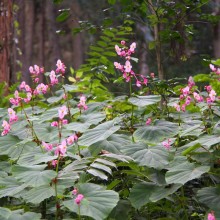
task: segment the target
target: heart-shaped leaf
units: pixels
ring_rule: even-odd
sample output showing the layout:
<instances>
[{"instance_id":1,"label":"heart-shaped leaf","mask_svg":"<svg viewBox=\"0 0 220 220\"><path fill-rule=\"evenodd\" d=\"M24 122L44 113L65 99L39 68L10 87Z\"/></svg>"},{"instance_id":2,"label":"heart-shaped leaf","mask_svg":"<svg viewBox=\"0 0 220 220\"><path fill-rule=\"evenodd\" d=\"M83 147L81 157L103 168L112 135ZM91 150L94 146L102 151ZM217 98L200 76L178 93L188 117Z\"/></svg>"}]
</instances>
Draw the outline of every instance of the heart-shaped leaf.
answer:
<instances>
[{"instance_id":1,"label":"heart-shaped leaf","mask_svg":"<svg viewBox=\"0 0 220 220\"><path fill-rule=\"evenodd\" d=\"M125 154L129 156L134 159L134 161L138 163L141 166L146 166L155 168L160 169L164 168L169 162L168 158L169 156L169 152L161 146L156 146L150 147L143 143L136 143L134 144L121 146L121 151Z\"/></svg>"},{"instance_id":2,"label":"heart-shaped leaf","mask_svg":"<svg viewBox=\"0 0 220 220\"><path fill-rule=\"evenodd\" d=\"M159 95L149 95L147 96L138 96L129 98L128 101L134 105L141 107L142 107L158 103L161 99L161 96Z\"/></svg>"},{"instance_id":3,"label":"heart-shaped leaf","mask_svg":"<svg viewBox=\"0 0 220 220\"><path fill-rule=\"evenodd\" d=\"M145 126L137 129L134 133L134 135L135 139L140 140L146 141L148 143L158 143L162 141L166 138L172 137L178 133L178 125L174 123L162 120L161 121L157 120L154 125Z\"/></svg>"},{"instance_id":4,"label":"heart-shaped leaf","mask_svg":"<svg viewBox=\"0 0 220 220\"><path fill-rule=\"evenodd\" d=\"M170 169L167 171L166 176L166 182L170 184L173 183L185 184L187 182L193 179L199 178L201 175L209 171L210 167L211 166L205 166L197 165L193 163L188 162L185 157L176 157L172 163L170 165Z\"/></svg>"},{"instance_id":5,"label":"heart-shaped leaf","mask_svg":"<svg viewBox=\"0 0 220 220\"><path fill-rule=\"evenodd\" d=\"M99 125L96 127L92 129L86 131L79 140L78 144L84 146L90 146L95 143L99 141L101 141L107 139L107 138L121 128L118 126L114 125L114 120L111 121L108 121Z\"/></svg>"},{"instance_id":6,"label":"heart-shaped leaf","mask_svg":"<svg viewBox=\"0 0 220 220\"><path fill-rule=\"evenodd\" d=\"M96 220L101 220L106 219L112 210L117 204L119 199L119 197L117 193L111 190L107 190L103 189L98 185L88 183L84 184L80 184L78 188L78 192L84 196L84 197L80 205L80 211L81 215L91 217ZM70 210L76 213L78 213L78 205L74 202L74 198L70 200L66 201L63 202L64 206L68 208Z\"/></svg>"}]
</instances>

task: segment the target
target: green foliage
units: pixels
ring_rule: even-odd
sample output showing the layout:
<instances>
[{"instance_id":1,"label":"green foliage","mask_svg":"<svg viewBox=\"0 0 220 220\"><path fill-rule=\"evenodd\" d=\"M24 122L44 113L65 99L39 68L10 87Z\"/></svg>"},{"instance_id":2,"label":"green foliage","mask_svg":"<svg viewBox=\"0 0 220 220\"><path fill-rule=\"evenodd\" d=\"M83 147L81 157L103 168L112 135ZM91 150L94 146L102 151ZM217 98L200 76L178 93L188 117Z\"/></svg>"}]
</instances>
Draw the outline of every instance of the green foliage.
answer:
<instances>
[{"instance_id":1,"label":"green foliage","mask_svg":"<svg viewBox=\"0 0 220 220\"><path fill-rule=\"evenodd\" d=\"M0 117L3 127L3 132L0 138L0 216L4 219L57 219L95 219L99 220L110 219L184 219L190 219L196 216L204 217L208 213L207 207L217 213L219 209L219 139L219 108L218 91L199 91L199 87L192 82L188 82L188 86L178 85L173 80L163 81L148 76L148 86L143 84L136 90L131 80L129 94L114 96L106 87L102 85L104 73L97 70L101 67L96 62L100 57L96 54L101 52L109 64L113 62L108 58L113 55L105 50L108 46L110 37L114 38L117 33L109 30L104 33L103 41L97 42L98 47L92 46L96 61L87 62L87 69L81 69L79 73L72 70L73 78L80 75L80 80L75 80L72 85L56 85L54 95L48 88L47 95L34 93L29 103L24 102L25 93L19 90L19 106L11 105L18 117L12 120L13 112L8 115L8 109L1 109ZM215 73L201 75L214 85L217 78ZM203 96L201 101L194 93ZM110 67L106 65L106 71L111 71ZM5 120L9 122L10 128L6 126ZM17 204L19 209L14 210Z\"/></svg>"}]
</instances>

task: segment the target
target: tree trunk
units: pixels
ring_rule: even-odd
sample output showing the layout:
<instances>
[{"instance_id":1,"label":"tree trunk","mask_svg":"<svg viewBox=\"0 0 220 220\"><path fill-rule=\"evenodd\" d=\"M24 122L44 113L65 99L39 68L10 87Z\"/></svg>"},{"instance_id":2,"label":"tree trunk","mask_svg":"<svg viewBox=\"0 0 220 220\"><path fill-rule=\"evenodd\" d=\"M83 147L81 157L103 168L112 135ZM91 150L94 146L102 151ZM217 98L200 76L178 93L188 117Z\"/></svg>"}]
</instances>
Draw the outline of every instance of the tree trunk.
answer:
<instances>
[{"instance_id":1,"label":"tree trunk","mask_svg":"<svg viewBox=\"0 0 220 220\"><path fill-rule=\"evenodd\" d=\"M43 67L45 63L44 62L44 51L45 51L44 47L44 43L45 39L44 40L45 26L45 17L44 19L45 11L44 4L45 4L43 0L41 0L39 1L38 14L37 12L38 20L38 27L37 32L39 45L37 53L38 55L38 61L37 65ZM39 77L40 78L40 82L42 82L44 81L43 76L41 73Z\"/></svg>"},{"instance_id":2,"label":"tree trunk","mask_svg":"<svg viewBox=\"0 0 220 220\"><path fill-rule=\"evenodd\" d=\"M83 37L82 33L79 33L73 37L72 45L73 51L73 65L74 69L78 69L83 62L83 45L82 43ZM78 2L78 0L74 0L72 4L73 17L72 24L71 23L72 28L74 28L79 27L79 26L78 22L81 15L81 10L80 6Z\"/></svg>"},{"instance_id":3,"label":"tree trunk","mask_svg":"<svg viewBox=\"0 0 220 220\"><path fill-rule=\"evenodd\" d=\"M23 52L24 54L22 62L23 63L22 80L29 84L31 83L31 80L29 72L29 66L32 65L33 49L33 44L34 24L35 11L34 10L34 1L25 1L25 12L24 10L25 18L25 24L24 33L22 33L24 38L24 48Z\"/></svg>"},{"instance_id":4,"label":"tree trunk","mask_svg":"<svg viewBox=\"0 0 220 220\"><path fill-rule=\"evenodd\" d=\"M11 40L12 26L12 0L0 0L0 82L6 82L7 85L9 85L10 76L11 72L11 58L10 60L11 43L10 38Z\"/></svg>"},{"instance_id":5,"label":"tree trunk","mask_svg":"<svg viewBox=\"0 0 220 220\"><path fill-rule=\"evenodd\" d=\"M165 78L163 68L162 62L161 45L160 34L159 36L160 28L161 25L159 20L158 23L155 24L153 28L154 28L154 40L156 44L156 55L157 61L158 75L160 80L163 80ZM148 3L149 3L149 7L151 12L154 16L157 16L156 12L153 5L152 0L149 0Z\"/></svg>"},{"instance_id":6,"label":"tree trunk","mask_svg":"<svg viewBox=\"0 0 220 220\"><path fill-rule=\"evenodd\" d=\"M215 59L219 59L220 57L220 22L218 22L214 27L214 37L213 41L214 53L214 57ZM216 16L220 16L220 0L215 0L216 7L215 8L214 13Z\"/></svg>"},{"instance_id":7,"label":"tree trunk","mask_svg":"<svg viewBox=\"0 0 220 220\"><path fill-rule=\"evenodd\" d=\"M49 50L49 55L51 58L51 64L54 65L58 59L61 59L61 55L60 51L61 51L58 39L56 32L57 28L56 27L56 22L55 18L56 18L54 10L54 3L53 5L52 1L46 1L46 14L48 34L49 45L50 51Z\"/></svg>"}]
</instances>

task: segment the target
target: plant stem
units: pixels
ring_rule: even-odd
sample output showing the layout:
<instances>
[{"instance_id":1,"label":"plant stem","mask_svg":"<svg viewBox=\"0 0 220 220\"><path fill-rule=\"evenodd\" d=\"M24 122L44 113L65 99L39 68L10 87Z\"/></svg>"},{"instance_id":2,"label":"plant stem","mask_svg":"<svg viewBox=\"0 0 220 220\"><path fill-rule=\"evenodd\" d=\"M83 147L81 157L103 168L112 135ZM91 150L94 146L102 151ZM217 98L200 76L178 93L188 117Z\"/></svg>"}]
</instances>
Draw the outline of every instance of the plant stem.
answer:
<instances>
[{"instance_id":1,"label":"plant stem","mask_svg":"<svg viewBox=\"0 0 220 220\"><path fill-rule=\"evenodd\" d=\"M55 179L55 194L56 208L56 218L55 219L57 220L58 219L59 209L58 197L57 186L58 173L59 169L58 171L59 167L60 156L59 154L56 168L56 174L57 172Z\"/></svg>"},{"instance_id":2,"label":"plant stem","mask_svg":"<svg viewBox=\"0 0 220 220\"><path fill-rule=\"evenodd\" d=\"M35 129L34 131L33 125L29 119L27 114L25 110L24 109L23 104L21 104L22 111L23 111L27 121L29 124L32 131L32 135L34 139L35 139L38 144L40 144L41 143L39 139L36 134ZM42 151L43 151L43 147L42 149L41 144L40 146Z\"/></svg>"},{"instance_id":3,"label":"plant stem","mask_svg":"<svg viewBox=\"0 0 220 220\"><path fill-rule=\"evenodd\" d=\"M131 125L130 123L131 128L133 128L133 124L134 112L134 107L132 104L131 115ZM129 86L129 97L131 97L132 93L132 84L130 79ZM133 138L133 135L132 136Z\"/></svg>"},{"instance_id":4,"label":"plant stem","mask_svg":"<svg viewBox=\"0 0 220 220\"><path fill-rule=\"evenodd\" d=\"M78 205L78 220L81 220L80 207L80 205Z\"/></svg>"},{"instance_id":5,"label":"plant stem","mask_svg":"<svg viewBox=\"0 0 220 220\"><path fill-rule=\"evenodd\" d=\"M184 211L185 216L186 218L184 219L188 220L187 209L186 211L185 205L185 201L184 190L182 186L181 188L181 192L183 200L182 204Z\"/></svg>"},{"instance_id":6,"label":"plant stem","mask_svg":"<svg viewBox=\"0 0 220 220\"><path fill-rule=\"evenodd\" d=\"M78 151L79 157L81 155L80 148L80 147L76 141L77 149L78 147Z\"/></svg>"}]
</instances>

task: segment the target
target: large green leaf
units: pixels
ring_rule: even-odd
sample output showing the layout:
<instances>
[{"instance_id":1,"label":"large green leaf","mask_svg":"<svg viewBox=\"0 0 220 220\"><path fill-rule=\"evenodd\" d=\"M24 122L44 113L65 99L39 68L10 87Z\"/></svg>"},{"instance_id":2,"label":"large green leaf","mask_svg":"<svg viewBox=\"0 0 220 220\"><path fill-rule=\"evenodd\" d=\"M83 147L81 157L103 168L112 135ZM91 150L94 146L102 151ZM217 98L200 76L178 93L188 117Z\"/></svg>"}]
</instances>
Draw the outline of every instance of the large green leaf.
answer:
<instances>
[{"instance_id":1,"label":"large green leaf","mask_svg":"<svg viewBox=\"0 0 220 220\"><path fill-rule=\"evenodd\" d=\"M201 135L204 129L204 124L203 126L202 121L196 120L192 120L190 121L186 121L181 125L180 132L180 137L189 136L194 136L199 137L197 136Z\"/></svg>"},{"instance_id":2,"label":"large green leaf","mask_svg":"<svg viewBox=\"0 0 220 220\"><path fill-rule=\"evenodd\" d=\"M0 219L3 220L40 220L41 218L41 214L32 212L25 212L25 214L23 210L16 211L18 210L12 211L11 210L6 208L0 207Z\"/></svg>"},{"instance_id":3,"label":"large green leaf","mask_svg":"<svg viewBox=\"0 0 220 220\"><path fill-rule=\"evenodd\" d=\"M58 129L55 127L51 127L50 123L44 122L46 123L41 124L39 123L35 123L34 125L34 129L37 136L40 140L50 142L59 142L59 140ZM72 132L64 128L62 128L62 137L66 137L71 135L72 133Z\"/></svg>"},{"instance_id":4,"label":"large green leaf","mask_svg":"<svg viewBox=\"0 0 220 220\"><path fill-rule=\"evenodd\" d=\"M209 171L210 167L211 166L203 166L197 165L193 163L188 162L185 157L176 157L172 163L171 162L170 167L166 174L166 182L170 184L173 183L185 184L187 182L193 179L199 178L201 175Z\"/></svg>"},{"instance_id":5,"label":"large green leaf","mask_svg":"<svg viewBox=\"0 0 220 220\"><path fill-rule=\"evenodd\" d=\"M150 95L146 96L138 96L129 98L128 101L134 105L141 107L147 106L149 105L158 103L161 99L161 96L159 95Z\"/></svg>"},{"instance_id":6,"label":"large green leaf","mask_svg":"<svg viewBox=\"0 0 220 220\"><path fill-rule=\"evenodd\" d=\"M220 185L215 186L217 187L207 187L203 188L197 192L197 196L199 201L203 203L211 209L214 210L219 210L220 206Z\"/></svg>"},{"instance_id":7,"label":"large green leaf","mask_svg":"<svg viewBox=\"0 0 220 220\"><path fill-rule=\"evenodd\" d=\"M86 131L80 138L78 144L84 146L90 146L95 143L99 141L101 141L107 139L107 138L121 128L118 126L114 125L114 120L111 121L108 121L102 124L101 124L94 128Z\"/></svg>"},{"instance_id":8,"label":"large green leaf","mask_svg":"<svg viewBox=\"0 0 220 220\"><path fill-rule=\"evenodd\" d=\"M154 125L151 125L138 128L134 133L135 140L136 139L145 141L149 143L156 143L160 142L166 138L172 137L178 133L178 126L177 124L162 120L161 121L157 120Z\"/></svg>"},{"instance_id":9,"label":"large green leaf","mask_svg":"<svg viewBox=\"0 0 220 220\"><path fill-rule=\"evenodd\" d=\"M130 194L129 199L131 202L132 206L136 208L137 209L139 209L144 205L151 202L156 202L160 200L177 191L181 186L180 184L175 184L167 186L159 186L153 183L148 182L144 182L142 183L136 184L131 190Z\"/></svg>"},{"instance_id":10,"label":"large green leaf","mask_svg":"<svg viewBox=\"0 0 220 220\"><path fill-rule=\"evenodd\" d=\"M66 125L64 126L68 129L74 131L80 132L82 133L86 131L91 125L95 125L99 123L100 122L105 119L106 115L105 114L100 112L96 113L92 112L93 113L86 113L77 118L78 122L73 122Z\"/></svg>"},{"instance_id":11,"label":"large green leaf","mask_svg":"<svg viewBox=\"0 0 220 220\"><path fill-rule=\"evenodd\" d=\"M33 203L34 204L38 204L45 200L46 199L51 198L49 197L55 196L55 189L53 188L48 184L49 185L43 185L39 187L33 188L22 195L22 198L27 202Z\"/></svg>"},{"instance_id":12,"label":"large green leaf","mask_svg":"<svg viewBox=\"0 0 220 220\"><path fill-rule=\"evenodd\" d=\"M0 198L8 196L15 197L27 187L27 184L22 184L15 179L14 177L10 176L8 177L0 178L0 187L1 185L0 192Z\"/></svg>"},{"instance_id":13,"label":"large green leaf","mask_svg":"<svg viewBox=\"0 0 220 220\"><path fill-rule=\"evenodd\" d=\"M57 156L52 156L50 152L42 152L42 151L39 146L33 150L29 152L22 154L21 155L16 163L22 166L27 166L39 164L43 162L46 162L51 161L57 158Z\"/></svg>"},{"instance_id":14,"label":"large green leaf","mask_svg":"<svg viewBox=\"0 0 220 220\"><path fill-rule=\"evenodd\" d=\"M106 115L104 113L100 112L85 112L84 114L80 115L80 118L79 116L78 120L83 123L87 123L91 125L96 125L100 122L104 120L106 117Z\"/></svg>"},{"instance_id":15,"label":"large green leaf","mask_svg":"<svg viewBox=\"0 0 220 220\"><path fill-rule=\"evenodd\" d=\"M185 145L178 148L177 154L183 153L184 155L184 151L187 152L187 151L194 152L207 152L211 147L220 143L220 137L216 135L202 135L202 136L195 140L190 142ZM192 147L193 150L188 149ZM203 147L203 148L201 147L202 145Z\"/></svg>"},{"instance_id":16,"label":"large green leaf","mask_svg":"<svg viewBox=\"0 0 220 220\"><path fill-rule=\"evenodd\" d=\"M84 195L84 198L81 203L80 207L80 211L81 215L91 217L96 220L101 220L106 219L112 210L117 204L119 200L119 197L117 193L111 190L106 190L97 185L89 183L85 183L87 184L82 184L78 186L78 189L79 193ZM75 203L73 199L66 201L63 203L65 207L76 213L78 213L78 205L76 204Z\"/></svg>"},{"instance_id":17,"label":"large green leaf","mask_svg":"<svg viewBox=\"0 0 220 220\"><path fill-rule=\"evenodd\" d=\"M8 135L0 137L0 155L6 155L10 156L11 147L12 147L17 144L21 141L18 137L14 136L8 134Z\"/></svg>"},{"instance_id":18,"label":"large green leaf","mask_svg":"<svg viewBox=\"0 0 220 220\"><path fill-rule=\"evenodd\" d=\"M125 154L129 156L134 159L135 163L136 162L141 166L146 166L155 168L159 169L163 169L169 162L169 152L161 146L156 146L150 147L143 143L137 143L133 144L121 146L121 151Z\"/></svg>"},{"instance_id":19,"label":"large green leaf","mask_svg":"<svg viewBox=\"0 0 220 220\"><path fill-rule=\"evenodd\" d=\"M43 165L27 166L19 166L15 165L12 169L12 175L21 182L22 182L28 185L28 186L39 187L39 186L48 184L49 185L52 179L56 177L56 172L52 170L44 170L47 165Z\"/></svg>"},{"instance_id":20,"label":"large green leaf","mask_svg":"<svg viewBox=\"0 0 220 220\"><path fill-rule=\"evenodd\" d=\"M129 213L131 210L131 205L129 201L125 200L119 200L118 204L117 205L112 211L109 217L111 219L118 220L122 220L129 219Z\"/></svg>"},{"instance_id":21,"label":"large green leaf","mask_svg":"<svg viewBox=\"0 0 220 220\"><path fill-rule=\"evenodd\" d=\"M90 152L94 155L95 155L99 154L101 150L105 150L109 152L117 154L118 153L120 153L121 146L130 144L131 142L130 138L128 136L121 134L113 134L106 139L98 142L90 146Z\"/></svg>"}]
</instances>

